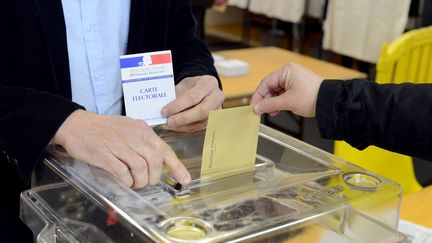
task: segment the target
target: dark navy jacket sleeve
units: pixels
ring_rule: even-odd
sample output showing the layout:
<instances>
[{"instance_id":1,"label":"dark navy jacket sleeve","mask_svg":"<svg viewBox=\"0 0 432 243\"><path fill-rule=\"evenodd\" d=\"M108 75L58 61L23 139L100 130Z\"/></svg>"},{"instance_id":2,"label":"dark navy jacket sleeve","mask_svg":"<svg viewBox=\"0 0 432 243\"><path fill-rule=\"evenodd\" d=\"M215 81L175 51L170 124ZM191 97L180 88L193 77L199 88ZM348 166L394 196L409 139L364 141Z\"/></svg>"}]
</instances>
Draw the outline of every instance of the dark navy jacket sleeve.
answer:
<instances>
[{"instance_id":1,"label":"dark navy jacket sleeve","mask_svg":"<svg viewBox=\"0 0 432 243\"><path fill-rule=\"evenodd\" d=\"M45 147L66 118L74 111L82 107L72 102L71 84L67 48L66 31L61 0L3 0L0 4L0 181L5 187L5 200L0 200L0 224L4 232L0 236L0 242L29 242L16 237L23 235L21 231L17 233L19 227L24 228L18 217L19 207L19 193L29 186L22 183L29 182L31 171L37 164ZM131 9L127 52L131 54L136 53L165 50L172 50L175 74L177 84L184 78L199 75L210 75L217 76L210 53L204 43L195 36L195 25L190 8L190 0L131 0ZM12 236L13 240L3 240L2 236Z\"/></svg>"},{"instance_id":2,"label":"dark navy jacket sleeve","mask_svg":"<svg viewBox=\"0 0 432 243\"><path fill-rule=\"evenodd\" d=\"M191 2L192 6L201 7L211 7L213 5L214 1L215 0L191 0Z\"/></svg>"},{"instance_id":3,"label":"dark navy jacket sleeve","mask_svg":"<svg viewBox=\"0 0 432 243\"><path fill-rule=\"evenodd\" d=\"M30 172L44 148L66 117L76 109L82 108L71 101L70 79L65 26L61 1L8 0L2 3L0 10L0 26L3 33L0 37L0 86L1 90L0 99L0 151L7 158L14 158L18 165L19 171L24 180L28 181ZM195 22L192 16L189 0L131 0L131 9L128 42L128 53L138 53L165 50L172 50L174 70L176 83L187 77L206 75L218 76L213 64L213 60L207 47L195 34ZM0 161L6 161L1 157Z\"/></svg>"},{"instance_id":4,"label":"dark navy jacket sleeve","mask_svg":"<svg viewBox=\"0 0 432 243\"><path fill-rule=\"evenodd\" d=\"M18 167L21 178L28 183L30 178L31 173L42 155L42 153L56 132L63 122L72 112L81 107L59 96L54 95L25 88L11 87L0 87L0 147L3 158L2 162L6 161L14 164Z\"/></svg>"},{"instance_id":5,"label":"dark navy jacket sleeve","mask_svg":"<svg viewBox=\"0 0 432 243\"><path fill-rule=\"evenodd\" d=\"M190 0L159 0L155 1L131 0L131 7L129 33L127 53L132 54L144 52L167 50L172 50L173 64L176 85L186 77L205 75L215 76L219 81L219 77L213 64L213 59L205 43L196 36L196 24L192 14Z\"/></svg>"},{"instance_id":6,"label":"dark navy jacket sleeve","mask_svg":"<svg viewBox=\"0 0 432 243\"><path fill-rule=\"evenodd\" d=\"M214 66L212 57L205 43L196 36L196 25L191 10L190 1L181 0L171 9L170 20L171 29L169 37L169 42L173 51L174 69L176 76L176 81L178 82L187 77L203 75L211 75L219 79L218 75Z\"/></svg>"},{"instance_id":7,"label":"dark navy jacket sleeve","mask_svg":"<svg viewBox=\"0 0 432 243\"><path fill-rule=\"evenodd\" d=\"M336 80L325 80L320 87L316 108L318 124L322 136L329 139L344 140L358 149L363 149L370 145L374 145L388 150L421 158L432 161L432 84L379 84L370 81L355 79L346 81Z\"/></svg>"},{"instance_id":8,"label":"dark navy jacket sleeve","mask_svg":"<svg viewBox=\"0 0 432 243\"><path fill-rule=\"evenodd\" d=\"M54 94L42 91L38 91L28 87L36 85L44 86L43 81L47 82L48 78L42 78L38 77L37 72L41 72L42 68L39 63L43 62L42 56L39 62L34 62L35 68L28 65L16 65L16 59L22 57L21 53L24 47L18 48L16 40L20 34L16 27L16 23L20 22L16 18L12 12L17 8L18 3L11 1L5 1L0 9L1 21L0 26L3 33L0 37L0 160L2 171L4 173L4 163L14 164L17 168L20 176L24 182L29 183L31 172L39 160L45 148L50 141L57 130L63 122L73 111L82 107L74 103L67 99ZM27 61L31 62L33 53L29 51ZM44 49L35 47L35 51ZM26 22L31 26L31 21ZM10 175L2 174L3 177ZM27 11L21 10L23 14ZM28 85L24 84L29 81ZM27 42L32 41L28 39Z\"/></svg>"}]
</instances>

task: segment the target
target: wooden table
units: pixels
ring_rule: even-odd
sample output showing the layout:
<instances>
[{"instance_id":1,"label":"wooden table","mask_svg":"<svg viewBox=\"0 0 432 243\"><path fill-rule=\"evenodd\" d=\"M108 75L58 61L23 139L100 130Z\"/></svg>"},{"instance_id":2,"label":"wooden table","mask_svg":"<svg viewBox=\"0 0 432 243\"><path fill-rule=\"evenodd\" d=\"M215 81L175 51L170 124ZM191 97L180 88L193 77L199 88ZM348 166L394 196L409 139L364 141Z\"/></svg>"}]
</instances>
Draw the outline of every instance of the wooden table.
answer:
<instances>
[{"instance_id":1,"label":"wooden table","mask_svg":"<svg viewBox=\"0 0 432 243\"><path fill-rule=\"evenodd\" d=\"M299 54L283 49L275 47L261 47L257 48L251 48L216 52L214 53L229 59L234 58L242 60L246 62L250 65L250 73L245 76L231 78L222 76L221 77L224 93L226 98L225 107L230 107L240 105L245 105L249 103L249 99L262 79L269 74L290 62L298 63L307 67L327 79L341 79L366 78L365 74L354 70L307 56Z\"/></svg>"},{"instance_id":2,"label":"wooden table","mask_svg":"<svg viewBox=\"0 0 432 243\"><path fill-rule=\"evenodd\" d=\"M409 194L403 197L402 202L401 213L400 215L402 219L431 228L432 228L432 185L417 192Z\"/></svg>"}]
</instances>

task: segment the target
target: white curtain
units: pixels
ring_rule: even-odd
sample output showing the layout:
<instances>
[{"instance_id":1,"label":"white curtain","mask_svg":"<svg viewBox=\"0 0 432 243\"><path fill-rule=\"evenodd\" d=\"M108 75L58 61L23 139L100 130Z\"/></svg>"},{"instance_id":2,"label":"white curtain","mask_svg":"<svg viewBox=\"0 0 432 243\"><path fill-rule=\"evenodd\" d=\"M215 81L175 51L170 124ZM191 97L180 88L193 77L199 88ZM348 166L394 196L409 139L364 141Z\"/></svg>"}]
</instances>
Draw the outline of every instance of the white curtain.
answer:
<instances>
[{"instance_id":1,"label":"white curtain","mask_svg":"<svg viewBox=\"0 0 432 243\"><path fill-rule=\"evenodd\" d=\"M389 43L402 34L407 24L410 0L329 0L326 20L324 24L324 33L323 48L329 50L367 62L376 63L379 56L382 43Z\"/></svg>"},{"instance_id":2,"label":"white curtain","mask_svg":"<svg viewBox=\"0 0 432 243\"><path fill-rule=\"evenodd\" d=\"M249 12L250 11L257 14L262 14L267 16L271 18L276 18L285 21L295 23L299 23L301 20L305 12L306 0L250 0ZM229 0L227 4L241 8L247 8L247 0ZM311 0L316 1L318 0Z\"/></svg>"},{"instance_id":3,"label":"white curtain","mask_svg":"<svg viewBox=\"0 0 432 243\"><path fill-rule=\"evenodd\" d=\"M246 7L247 9L247 4L248 0L229 0L228 3L228 5L234 6L245 9Z\"/></svg>"},{"instance_id":4,"label":"white curtain","mask_svg":"<svg viewBox=\"0 0 432 243\"><path fill-rule=\"evenodd\" d=\"M285 21L293 23L299 23L304 15L305 11L306 0L251 0L249 10L254 13L263 14L271 18L276 18Z\"/></svg>"}]
</instances>

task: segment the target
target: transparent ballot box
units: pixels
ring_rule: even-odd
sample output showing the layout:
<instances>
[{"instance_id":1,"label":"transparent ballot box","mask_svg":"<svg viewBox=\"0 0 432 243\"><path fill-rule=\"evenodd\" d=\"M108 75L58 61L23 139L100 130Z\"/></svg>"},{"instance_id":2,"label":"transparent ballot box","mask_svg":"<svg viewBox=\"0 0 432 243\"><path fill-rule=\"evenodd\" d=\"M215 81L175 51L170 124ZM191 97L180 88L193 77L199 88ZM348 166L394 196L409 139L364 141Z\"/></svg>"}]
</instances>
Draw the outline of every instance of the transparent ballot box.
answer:
<instances>
[{"instance_id":1,"label":"transparent ballot box","mask_svg":"<svg viewBox=\"0 0 432 243\"><path fill-rule=\"evenodd\" d=\"M159 135L170 144L192 175L192 183L183 189L168 172L164 172L160 184L135 190L118 184L112 176L100 169L71 158L60 147L49 147L43 162L35 171L32 181L32 189L21 194L21 219L33 230L36 242L246 242L407 242L406 237L397 231L401 198L401 187L395 183L296 139L265 126L261 125L254 172L223 177L200 177L201 156L205 133L176 133L158 130Z\"/></svg>"}]
</instances>

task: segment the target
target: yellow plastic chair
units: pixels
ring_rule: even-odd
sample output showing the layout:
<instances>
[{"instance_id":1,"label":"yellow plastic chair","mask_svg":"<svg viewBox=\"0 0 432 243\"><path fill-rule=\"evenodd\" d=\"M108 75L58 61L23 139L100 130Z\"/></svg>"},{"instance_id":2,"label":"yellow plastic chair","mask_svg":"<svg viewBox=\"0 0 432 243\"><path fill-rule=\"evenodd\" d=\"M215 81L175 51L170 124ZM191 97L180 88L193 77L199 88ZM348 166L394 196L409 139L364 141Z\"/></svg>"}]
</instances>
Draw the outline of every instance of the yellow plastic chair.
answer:
<instances>
[{"instance_id":1,"label":"yellow plastic chair","mask_svg":"<svg viewBox=\"0 0 432 243\"><path fill-rule=\"evenodd\" d=\"M421 83L432 83L432 27L427 27L410 31L404 34L390 44L383 44L377 66L376 82L380 83L400 83L404 82ZM381 149L374 146L370 146L364 150L360 151L341 141L335 141L334 154L347 160L357 164L362 167L375 172L399 183L404 188L404 195L422 189L416 178L411 157Z\"/></svg>"}]
</instances>

